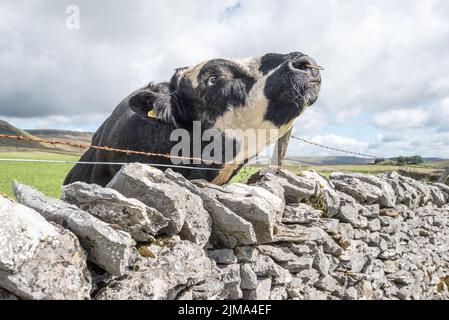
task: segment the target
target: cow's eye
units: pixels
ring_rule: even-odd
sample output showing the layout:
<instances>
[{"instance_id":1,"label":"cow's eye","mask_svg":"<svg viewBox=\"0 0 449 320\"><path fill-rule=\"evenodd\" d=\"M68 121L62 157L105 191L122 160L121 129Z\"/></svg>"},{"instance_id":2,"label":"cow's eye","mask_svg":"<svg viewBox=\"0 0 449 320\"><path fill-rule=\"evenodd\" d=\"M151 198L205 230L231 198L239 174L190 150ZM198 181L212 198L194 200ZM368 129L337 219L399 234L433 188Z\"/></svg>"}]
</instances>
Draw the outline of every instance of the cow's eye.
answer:
<instances>
[{"instance_id":1,"label":"cow's eye","mask_svg":"<svg viewBox=\"0 0 449 320\"><path fill-rule=\"evenodd\" d=\"M214 86L217 80L217 77L216 76L212 76L208 78L207 81L207 85L210 86Z\"/></svg>"}]
</instances>

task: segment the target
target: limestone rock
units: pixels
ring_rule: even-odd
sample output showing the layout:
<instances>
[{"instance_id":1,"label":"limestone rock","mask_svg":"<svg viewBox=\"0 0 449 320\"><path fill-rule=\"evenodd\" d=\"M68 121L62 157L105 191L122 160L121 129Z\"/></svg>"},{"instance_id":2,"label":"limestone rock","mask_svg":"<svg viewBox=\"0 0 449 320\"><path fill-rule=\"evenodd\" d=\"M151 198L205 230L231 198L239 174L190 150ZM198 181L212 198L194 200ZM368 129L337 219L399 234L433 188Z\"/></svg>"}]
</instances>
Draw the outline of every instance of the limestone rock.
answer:
<instances>
[{"instance_id":1,"label":"limestone rock","mask_svg":"<svg viewBox=\"0 0 449 320\"><path fill-rule=\"evenodd\" d=\"M211 241L220 247L233 248L239 245L250 245L257 242L256 234L252 224L235 213L230 209L224 205L217 199L215 194L206 187L200 189L200 193L205 207L211 216L213 221Z\"/></svg>"},{"instance_id":2,"label":"limestone rock","mask_svg":"<svg viewBox=\"0 0 449 320\"><path fill-rule=\"evenodd\" d=\"M199 246L191 242L181 240L173 243L165 244L160 249L156 258L149 258L140 262L138 270L130 273L124 278L111 281L106 287L101 290L95 298L101 300L128 300L132 299L153 300L176 299L184 292L194 288L197 285L211 282L212 281L217 284L213 279L223 282L222 274L213 261L206 256L203 249ZM213 288L216 286L212 285L208 288Z\"/></svg>"},{"instance_id":3,"label":"limestone rock","mask_svg":"<svg viewBox=\"0 0 449 320\"><path fill-rule=\"evenodd\" d=\"M449 220L448 187L440 184L430 184L391 173L374 176L351 173L335 173L330 180L314 172L291 173L276 167L266 167L250 179L249 185L240 184L217 186L205 181L189 181L170 170L164 172L141 165L132 164L125 167L128 174L121 178L130 193L123 195L114 190L81 184L74 193L80 198L86 189L93 204L101 204L101 215L64 195L64 199L79 205L82 209L54 199L47 198L35 191L19 193L28 205L39 210L46 217L76 232L92 261L92 251L85 233L79 232L86 223L98 232L107 228L126 236L126 232L115 230L120 228L147 242L139 244L136 250L134 241L128 249L141 255L128 260L119 252L120 261L128 261L127 267L120 269L123 273L119 278L89 262L86 272L87 283L92 278L92 299L227 299L269 299L273 300L296 299L320 300L359 299L449 299ZM156 218L171 222L171 229L160 224L149 224L145 216L149 208L157 214ZM5 287L0 296L24 298L9 287ZM137 213L134 220L123 214L127 209ZM57 226L53 226L59 234L72 233ZM0 280L2 273L1 261L8 261L0 252ZM81 209L86 210L105 221L99 220ZM34 250L25 250L24 261L30 261L25 254ZM112 265L124 267L125 263Z\"/></svg>"},{"instance_id":4,"label":"limestone rock","mask_svg":"<svg viewBox=\"0 0 449 320\"><path fill-rule=\"evenodd\" d=\"M253 178L253 180L261 179L262 181L269 180L275 182L279 185L284 189L284 193L285 199L287 203L298 203L308 199L316 194L316 185L315 181L296 175L288 171L278 168L280 167L270 166L261 170L260 170L257 177Z\"/></svg>"},{"instance_id":5,"label":"limestone rock","mask_svg":"<svg viewBox=\"0 0 449 320\"><path fill-rule=\"evenodd\" d=\"M216 250L212 250L207 253L208 257L215 261L216 263L221 264L234 264L238 261L232 249L218 249Z\"/></svg>"},{"instance_id":6,"label":"limestone rock","mask_svg":"<svg viewBox=\"0 0 449 320\"><path fill-rule=\"evenodd\" d=\"M333 277L329 276L325 276L321 278L315 285L316 288L321 289L327 292L333 293L334 292L338 289L338 283Z\"/></svg>"},{"instance_id":7,"label":"limestone rock","mask_svg":"<svg viewBox=\"0 0 449 320\"><path fill-rule=\"evenodd\" d=\"M313 208L309 204L299 203L297 204L293 204L286 206L282 218L282 223L287 224L306 224L319 221L322 216L322 212Z\"/></svg>"},{"instance_id":8,"label":"limestone rock","mask_svg":"<svg viewBox=\"0 0 449 320\"><path fill-rule=\"evenodd\" d=\"M202 199L174 181L174 177L179 178L181 184L185 181L181 176L169 171L170 175L167 175L163 172L155 168L137 163L124 165L109 183L107 187L111 188L116 190L125 196L139 200L148 206L157 210L170 220L168 226L163 230L166 234L171 235L181 232L185 239L192 241L200 245L207 243L211 229L211 222L208 214L203 207Z\"/></svg>"},{"instance_id":9,"label":"limestone rock","mask_svg":"<svg viewBox=\"0 0 449 320\"><path fill-rule=\"evenodd\" d=\"M224 298L229 300L233 298L229 295L224 295L224 289L226 285L222 280L215 278L207 278L204 282L194 286L190 289L185 291L184 293L180 293L176 299L182 299L182 296L188 292L192 295L188 298L184 298L184 300L188 299L189 300L220 300Z\"/></svg>"},{"instance_id":10,"label":"limestone rock","mask_svg":"<svg viewBox=\"0 0 449 320\"><path fill-rule=\"evenodd\" d=\"M315 243L321 244L326 252L338 255L342 252L342 248L322 229L318 227L307 227L299 225L278 225L277 227L278 231L276 237L276 242L289 242L305 244L309 245Z\"/></svg>"},{"instance_id":11,"label":"limestone rock","mask_svg":"<svg viewBox=\"0 0 449 320\"><path fill-rule=\"evenodd\" d=\"M80 240L81 244L88 254L89 261L95 263L114 275L120 276L126 273L130 264L135 257L135 241L126 233L122 231L116 230L106 223L73 205L68 204L60 200L47 197L38 191L28 186L13 182L13 189L18 201L37 211L47 219L71 230Z\"/></svg>"},{"instance_id":12,"label":"limestone rock","mask_svg":"<svg viewBox=\"0 0 449 320\"><path fill-rule=\"evenodd\" d=\"M381 194L379 198L379 203L381 207L385 208L394 207L396 203L396 195L393 189L389 183L383 180L379 177L371 176L358 173L347 173L342 175L347 178L351 178L356 179L369 184L376 187L381 190ZM336 175L340 178L343 177ZM334 178L336 177L334 174Z\"/></svg>"},{"instance_id":13,"label":"limestone rock","mask_svg":"<svg viewBox=\"0 0 449 320\"><path fill-rule=\"evenodd\" d=\"M235 248L234 252L239 262L255 262L258 258L260 256L259 252L255 247L251 246L243 246Z\"/></svg>"},{"instance_id":14,"label":"limestone rock","mask_svg":"<svg viewBox=\"0 0 449 320\"><path fill-rule=\"evenodd\" d=\"M288 295L287 292L286 287L283 285L272 285L270 292L269 300L279 301L282 300L287 300Z\"/></svg>"},{"instance_id":15,"label":"limestone rock","mask_svg":"<svg viewBox=\"0 0 449 320\"><path fill-rule=\"evenodd\" d=\"M447 196L439 187L435 186L429 186L430 193L433 200L433 203L440 207L446 204L447 202Z\"/></svg>"},{"instance_id":16,"label":"limestone rock","mask_svg":"<svg viewBox=\"0 0 449 320\"><path fill-rule=\"evenodd\" d=\"M251 267L258 277L267 277L265 276L274 277L279 277L280 275L280 266L277 265L274 261L274 260L267 256L259 255L255 261L251 263Z\"/></svg>"},{"instance_id":17,"label":"limestone rock","mask_svg":"<svg viewBox=\"0 0 449 320\"><path fill-rule=\"evenodd\" d=\"M288 270L292 273L296 273L301 271L303 270L307 270L311 269L313 261L313 258L305 256L306 257L296 257L295 259L280 263L280 265L284 268Z\"/></svg>"},{"instance_id":18,"label":"limestone rock","mask_svg":"<svg viewBox=\"0 0 449 320\"><path fill-rule=\"evenodd\" d=\"M186 194L188 200L187 205L187 213L183 227L179 234L182 238L193 242L203 247L209 240L212 230L212 219L209 213L205 208L200 192L196 186L185 178L180 174L169 169L164 172L166 178L182 187L187 191Z\"/></svg>"},{"instance_id":19,"label":"limestone rock","mask_svg":"<svg viewBox=\"0 0 449 320\"><path fill-rule=\"evenodd\" d=\"M158 234L160 230L168 225L169 220L155 209L147 206L138 200L125 197L115 190L108 188L103 188L97 185L77 182L62 188L62 200L75 205L81 209L93 215L104 222L118 226L123 230L127 232L137 241L143 242L152 240Z\"/></svg>"},{"instance_id":20,"label":"limestone rock","mask_svg":"<svg viewBox=\"0 0 449 320\"><path fill-rule=\"evenodd\" d=\"M241 184L234 184L224 187L222 191L215 190L218 200L224 205L238 215L251 223L255 231L258 243L265 243L273 241L274 237L274 227L277 221L277 217L283 212L282 200L263 188L255 186L249 186Z\"/></svg>"},{"instance_id":21,"label":"limestone rock","mask_svg":"<svg viewBox=\"0 0 449 320\"><path fill-rule=\"evenodd\" d=\"M86 256L75 236L68 231L48 222L37 212L0 196L0 287L21 298L26 299L89 299L91 286L90 279L86 264ZM4 297L8 296L3 292Z\"/></svg>"},{"instance_id":22,"label":"limestone rock","mask_svg":"<svg viewBox=\"0 0 449 320\"><path fill-rule=\"evenodd\" d=\"M324 253L323 249L320 247L317 252L315 257L313 261L313 267L318 271L324 276L328 275L330 270L330 262L329 260Z\"/></svg>"},{"instance_id":23,"label":"limestone rock","mask_svg":"<svg viewBox=\"0 0 449 320\"><path fill-rule=\"evenodd\" d=\"M248 290L255 290L257 287L258 282L257 281L257 276L256 274L251 267L251 265L247 263L246 263L241 266L240 272L241 278L241 289Z\"/></svg>"},{"instance_id":24,"label":"limestone rock","mask_svg":"<svg viewBox=\"0 0 449 320\"><path fill-rule=\"evenodd\" d=\"M286 289L288 296L291 299L298 300L296 299L301 299L303 296L303 292L306 286L305 286L300 278L294 277L291 282Z\"/></svg>"},{"instance_id":25,"label":"limestone rock","mask_svg":"<svg viewBox=\"0 0 449 320\"><path fill-rule=\"evenodd\" d=\"M224 286L222 291L220 294L220 299L233 300L237 300L242 299L243 295L241 288L241 281L240 264L230 264L221 269L223 276L222 282Z\"/></svg>"},{"instance_id":26,"label":"limestone rock","mask_svg":"<svg viewBox=\"0 0 449 320\"><path fill-rule=\"evenodd\" d=\"M260 252L264 255L271 257L274 260L278 262L285 262L293 260L297 258L297 256L291 252L289 248L280 246L265 245L261 245L257 247Z\"/></svg>"},{"instance_id":27,"label":"limestone rock","mask_svg":"<svg viewBox=\"0 0 449 320\"><path fill-rule=\"evenodd\" d=\"M339 173L335 173L331 175L331 181L335 184L336 189L349 195L362 204L366 204L368 205L376 203L379 201L383 194L382 190L377 186L365 181L360 180L358 175L350 174Z\"/></svg>"},{"instance_id":28,"label":"limestone rock","mask_svg":"<svg viewBox=\"0 0 449 320\"><path fill-rule=\"evenodd\" d=\"M446 203L448 203L449 201L449 186L445 184L439 183L435 183L432 185L438 188L443 192L445 199Z\"/></svg>"},{"instance_id":29,"label":"limestone rock","mask_svg":"<svg viewBox=\"0 0 449 320\"><path fill-rule=\"evenodd\" d=\"M310 179L316 183L316 192L312 201L317 207L321 207L327 217L334 217L338 212L340 205L340 198L333 185L328 179L314 171L305 171L301 172L300 176Z\"/></svg>"},{"instance_id":30,"label":"limestone rock","mask_svg":"<svg viewBox=\"0 0 449 320\"><path fill-rule=\"evenodd\" d=\"M0 301L16 301L21 299L18 297L0 288Z\"/></svg>"},{"instance_id":31,"label":"limestone rock","mask_svg":"<svg viewBox=\"0 0 449 320\"><path fill-rule=\"evenodd\" d=\"M257 286L255 290L245 291L243 298L247 300L269 300L270 296L271 287L272 281L269 277L264 279L258 280L258 282Z\"/></svg>"}]
</instances>

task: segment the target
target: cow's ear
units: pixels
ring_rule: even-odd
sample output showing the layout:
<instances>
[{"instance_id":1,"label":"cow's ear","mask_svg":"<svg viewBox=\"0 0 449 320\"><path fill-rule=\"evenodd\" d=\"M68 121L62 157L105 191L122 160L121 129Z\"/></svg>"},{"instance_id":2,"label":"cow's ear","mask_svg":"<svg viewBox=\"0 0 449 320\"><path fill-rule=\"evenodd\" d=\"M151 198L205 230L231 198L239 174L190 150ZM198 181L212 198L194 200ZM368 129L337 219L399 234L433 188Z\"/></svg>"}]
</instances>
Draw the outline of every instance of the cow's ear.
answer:
<instances>
[{"instance_id":1,"label":"cow's ear","mask_svg":"<svg viewBox=\"0 0 449 320\"><path fill-rule=\"evenodd\" d=\"M178 127L178 121L183 122L182 113L179 106L176 97L170 94L168 89L165 84L154 85L150 83L150 85L133 93L129 99L129 106L133 111L145 119L156 118Z\"/></svg>"}]
</instances>

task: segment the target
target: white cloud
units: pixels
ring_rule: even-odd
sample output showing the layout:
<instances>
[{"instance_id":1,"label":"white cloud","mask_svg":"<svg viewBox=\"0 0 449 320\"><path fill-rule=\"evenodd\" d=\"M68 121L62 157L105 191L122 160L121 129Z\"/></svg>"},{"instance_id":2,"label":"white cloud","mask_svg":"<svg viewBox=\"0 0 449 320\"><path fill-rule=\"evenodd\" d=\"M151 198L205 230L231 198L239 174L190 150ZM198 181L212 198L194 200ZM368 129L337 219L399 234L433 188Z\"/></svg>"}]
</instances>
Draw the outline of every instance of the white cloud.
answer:
<instances>
[{"instance_id":1,"label":"white cloud","mask_svg":"<svg viewBox=\"0 0 449 320\"><path fill-rule=\"evenodd\" d=\"M390 138L388 136L376 141L369 145L369 148L374 152L380 156L387 157L392 157L402 155L415 155L417 154L425 156L449 157L449 133L433 135L427 135L420 130L418 130L411 134L404 134L400 137L397 136Z\"/></svg>"},{"instance_id":2,"label":"white cloud","mask_svg":"<svg viewBox=\"0 0 449 320\"><path fill-rule=\"evenodd\" d=\"M311 137L303 137L308 140L315 143L340 149L347 150L355 152L366 152L368 145L368 143L352 138L347 137L335 134L328 134L326 135L318 135ZM349 154L343 153L336 151L318 147L310 144L293 139L289 144L289 155L309 155L311 154L319 156L328 156L332 155L345 156L352 156Z\"/></svg>"},{"instance_id":3,"label":"white cloud","mask_svg":"<svg viewBox=\"0 0 449 320\"><path fill-rule=\"evenodd\" d=\"M3 0L0 4L0 73L7 76L0 77L0 117L9 119L21 127L41 127L55 125L67 128L95 128L128 93L150 81L164 81L170 77L174 68L189 65L214 56L242 57L270 52L302 51L311 55L325 68L320 100L298 120L295 129L298 134L329 138L328 144L343 142L336 138L350 136L355 144L345 141L351 147L362 150L376 145L378 153L409 152L449 155L440 144L442 134L448 132L449 78L449 2L445 0L382 0L350 1L272 0L182 1L156 1L134 0L131 6L127 1L75 0L80 9L81 29L74 32L65 28L65 8L74 1L31 0L26 2ZM366 128L363 137L353 136L347 131L355 119L371 117L368 121L375 127ZM326 129L333 127L334 139ZM377 134L383 134L383 141L378 141ZM312 155L320 151L307 149Z\"/></svg>"},{"instance_id":4,"label":"white cloud","mask_svg":"<svg viewBox=\"0 0 449 320\"><path fill-rule=\"evenodd\" d=\"M432 114L431 120L432 119L431 125L436 127L438 131L445 131L449 132L449 98L443 100L435 109Z\"/></svg>"},{"instance_id":5,"label":"white cloud","mask_svg":"<svg viewBox=\"0 0 449 320\"><path fill-rule=\"evenodd\" d=\"M311 137L305 137L310 141L335 148L357 152L378 157L382 157L389 158L401 155L418 155L449 158L449 133L442 133L434 136L422 134L422 131L418 131L413 134L407 135L396 134L388 135L379 135L370 142L363 141L356 138L333 134L319 135ZM292 139L289 144L288 154L291 156L305 156L309 155L320 156L350 156L352 155L332 150L325 149Z\"/></svg>"},{"instance_id":6,"label":"white cloud","mask_svg":"<svg viewBox=\"0 0 449 320\"><path fill-rule=\"evenodd\" d=\"M343 123L349 119L355 117L361 113L361 108L355 108L351 110L347 110L337 111L335 114L335 119L336 123Z\"/></svg>"},{"instance_id":7,"label":"white cloud","mask_svg":"<svg viewBox=\"0 0 449 320\"><path fill-rule=\"evenodd\" d=\"M304 134L308 135L315 134L319 133L328 123L328 117L324 114L323 110L313 107L309 107L311 108L306 109L302 116L298 118L295 124L293 132L295 134Z\"/></svg>"},{"instance_id":8,"label":"white cloud","mask_svg":"<svg viewBox=\"0 0 449 320\"><path fill-rule=\"evenodd\" d=\"M426 125L430 118L430 114L426 110L418 109L398 109L379 113L374 116L373 119L374 124L381 128L388 129L392 131L398 131L408 129L412 129L421 128Z\"/></svg>"},{"instance_id":9,"label":"white cloud","mask_svg":"<svg viewBox=\"0 0 449 320\"><path fill-rule=\"evenodd\" d=\"M66 130L85 131L94 132L97 128L99 124L107 118L108 114L101 114L95 113L88 116L82 115L64 116L66 115L56 115L40 117L29 117L25 118L11 117L1 117L1 119L6 121L21 129L55 129Z\"/></svg>"}]
</instances>

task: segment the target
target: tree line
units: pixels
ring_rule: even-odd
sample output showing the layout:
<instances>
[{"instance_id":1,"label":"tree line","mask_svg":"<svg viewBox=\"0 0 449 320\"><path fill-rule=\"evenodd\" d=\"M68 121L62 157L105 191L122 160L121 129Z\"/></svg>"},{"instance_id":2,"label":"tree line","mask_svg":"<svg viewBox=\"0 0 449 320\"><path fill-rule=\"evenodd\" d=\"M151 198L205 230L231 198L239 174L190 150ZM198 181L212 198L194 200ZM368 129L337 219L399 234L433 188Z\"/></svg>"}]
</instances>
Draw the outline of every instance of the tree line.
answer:
<instances>
[{"instance_id":1,"label":"tree line","mask_svg":"<svg viewBox=\"0 0 449 320\"><path fill-rule=\"evenodd\" d=\"M416 156L401 156L394 158L387 159L383 158L377 158L375 161L376 164L379 163L389 160L394 161L401 165L416 165L424 163L424 162L423 158L419 155L414 155Z\"/></svg>"}]
</instances>

